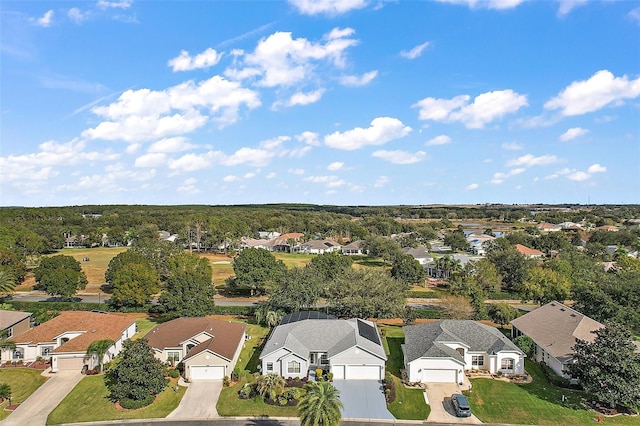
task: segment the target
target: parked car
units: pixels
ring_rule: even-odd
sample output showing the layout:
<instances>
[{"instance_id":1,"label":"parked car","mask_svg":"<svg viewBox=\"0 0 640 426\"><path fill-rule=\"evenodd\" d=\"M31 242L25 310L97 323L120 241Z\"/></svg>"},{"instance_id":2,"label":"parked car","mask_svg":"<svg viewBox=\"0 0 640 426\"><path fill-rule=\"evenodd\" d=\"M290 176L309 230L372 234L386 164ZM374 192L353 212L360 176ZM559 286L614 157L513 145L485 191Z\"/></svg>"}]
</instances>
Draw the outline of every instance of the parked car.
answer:
<instances>
[{"instance_id":1,"label":"parked car","mask_svg":"<svg viewBox=\"0 0 640 426\"><path fill-rule=\"evenodd\" d=\"M451 398L451 402L456 413L456 416L461 417L471 417L471 409L467 399L464 395L460 394L454 394Z\"/></svg>"}]
</instances>

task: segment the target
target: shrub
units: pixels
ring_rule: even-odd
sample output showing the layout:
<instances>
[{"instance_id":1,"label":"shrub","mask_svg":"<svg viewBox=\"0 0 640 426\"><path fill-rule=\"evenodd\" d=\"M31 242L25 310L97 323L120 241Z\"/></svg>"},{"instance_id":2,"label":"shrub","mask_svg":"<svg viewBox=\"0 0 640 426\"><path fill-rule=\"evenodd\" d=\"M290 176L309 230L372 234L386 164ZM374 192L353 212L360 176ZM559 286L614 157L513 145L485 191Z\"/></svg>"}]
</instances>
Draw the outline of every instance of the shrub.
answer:
<instances>
[{"instance_id":1,"label":"shrub","mask_svg":"<svg viewBox=\"0 0 640 426\"><path fill-rule=\"evenodd\" d=\"M316 378L317 379L318 379L322 377L324 373L322 369L317 369L315 370Z\"/></svg>"},{"instance_id":2,"label":"shrub","mask_svg":"<svg viewBox=\"0 0 640 426\"><path fill-rule=\"evenodd\" d=\"M387 376L383 381L383 385L385 397L387 403L391 403L394 402L396 397L395 386L393 379L391 377Z\"/></svg>"},{"instance_id":3,"label":"shrub","mask_svg":"<svg viewBox=\"0 0 640 426\"><path fill-rule=\"evenodd\" d=\"M223 381L223 387L228 387L230 384L230 380L228 376L224 376Z\"/></svg>"},{"instance_id":4,"label":"shrub","mask_svg":"<svg viewBox=\"0 0 640 426\"><path fill-rule=\"evenodd\" d=\"M167 376L174 379L180 377L180 373L178 370L174 369L169 369L167 373Z\"/></svg>"},{"instance_id":5,"label":"shrub","mask_svg":"<svg viewBox=\"0 0 640 426\"><path fill-rule=\"evenodd\" d=\"M241 399L247 399L255 397L257 394L255 383L247 383L243 385L243 386L238 392L238 397Z\"/></svg>"},{"instance_id":6,"label":"shrub","mask_svg":"<svg viewBox=\"0 0 640 426\"><path fill-rule=\"evenodd\" d=\"M328 381L331 382L333 381L334 374L331 372L329 372L328 375Z\"/></svg>"},{"instance_id":7,"label":"shrub","mask_svg":"<svg viewBox=\"0 0 640 426\"><path fill-rule=\"evenodd\" d=\"M141 400L135 400L127 398L122 398L119 402L122 408L129 409L133 410L148 406L149 405L154 402L156 396L152 395L148 395L148 396Z\"/></svg>"}]
</instances>

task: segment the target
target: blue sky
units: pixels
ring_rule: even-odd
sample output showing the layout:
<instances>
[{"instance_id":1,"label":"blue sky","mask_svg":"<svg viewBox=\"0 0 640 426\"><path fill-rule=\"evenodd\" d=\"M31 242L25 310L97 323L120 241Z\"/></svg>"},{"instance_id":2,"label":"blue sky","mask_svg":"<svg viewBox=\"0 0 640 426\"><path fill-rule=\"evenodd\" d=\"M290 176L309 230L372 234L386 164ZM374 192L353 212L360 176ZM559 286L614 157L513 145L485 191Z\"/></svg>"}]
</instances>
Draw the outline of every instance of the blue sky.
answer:
<instances>
[{"instance_id":1,"label":"blue sky","mask_svg":"<svg viewBox=\"0 0 640 426\"><path fill-rule=\"evenodd\" d=\"M95 2L5 1L1 2L0 173L0 205L38 206L82 204L223 204L292 202L347 205L465 203L640 203L640 1L488 0L392 1L371 0L209 1L161 1L100 0Z\"/></svg>"}]
</instances>

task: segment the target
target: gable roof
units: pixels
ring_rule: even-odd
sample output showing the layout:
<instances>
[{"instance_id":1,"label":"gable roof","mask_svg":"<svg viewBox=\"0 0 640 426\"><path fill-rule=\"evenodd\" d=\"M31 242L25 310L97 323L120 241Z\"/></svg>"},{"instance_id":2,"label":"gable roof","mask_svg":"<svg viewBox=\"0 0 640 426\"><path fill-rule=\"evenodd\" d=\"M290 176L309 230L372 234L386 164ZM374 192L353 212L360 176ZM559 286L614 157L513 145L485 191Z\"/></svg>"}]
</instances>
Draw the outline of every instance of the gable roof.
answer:
<instances>
[{"instance_id":1,"label":"gable roof","mask_svg":"<svg viewBox=\"0 0 640 426\"><path fill-rule=\"evenodd\" d=\"M362 249L364 245L364 241L362 240L357 240L343 246L342 248L348 250L360 250Z\"/></svg>"},{"instance_id":2,"label":"gable roof","mask_svg":"<svg viewBox=\"0 0 640 426\"><path fill-rule=\"evenodd\" d=\"M178 318L158 325L151 330L145 337L151 347L160 350L179 347L183 342L204 332L214 336L199 344L190 350L185 359L205 350L209 350L228 359L232 359L243 336L246 328L245 324L201 317L193 318Z\"/></svg>"},{"instance_id":3,"label":"gable roof","mask_svg":"<svg viewBox=\"0 0 640 426\"><path fill-rule=\"evenodd\" d=\"M431 255L426 247L420 246L422 247L411 248L413 247L407 247L403 248L403 252L406 254L410 255L416 259L433 259L433 256Z\"/></svg>"},{"instance_id":4,"label":"gable roof","mask_svg":"<svg viewBox=\"0 0 640 426\"><path fill-rule=\"evenodd\" d=\"M526 256L542 256L545 254L544 253L538 250L530 248L526 246L520 244L516 244L515 247L520 253Z\"/></svg>"},{"instance_id":5,"label":"gable roof","mask_svg":"<svg viewBox=\"0 0 640 426\"><path fill-rule=\"evenodd\" d=\"M360 319L343 320L339 319L307 319L288 323L276 327L265 345L260 357L260 359L279 349L286 349L308 360L310 352L326 352L328 359L352 347L357 346L373 354L383 360L387 359L376 328L372 322Z\"/></svg>"},{"instance_id":6,"label":"gable roof","mask_svg":"<svg viewBox=\"0 0 640 426\"><path fill-rule=\"evenodd\" d=\"M575 344L577 339L593 342L595 335L590 332L604 327L604 325L556 301L553 301L534 310L512 321L511 324L523 333L533 339L536 344L562 363L571 359L573 355L572 348Z\"/></svg>"},{"instance_id":7,"label":"gable roof","mask_svg":"<svg viewBox=\"0 0 640 426\"><path fill-rule=\"evenodd\" d=\"M489 354L494 354L504 350L517 352L523 354L521 350L496 328L471 320L443 320L439 321L404 327L405 337L405 362L409 362L422 357L443 357L452 358L464 364L464 358L455 350L445 345L444 343L461 343L468 346L468 351L477 352L485 352Z\"/></svg>"},{"instance_id":8,"label":"gable roof","mask_svg":"<svg viewBox=\"0 0 640 426\"><path fill-rule=\"evenodd\" d=\"M120 339L123 332L135 322L134 318L116 314L80 311L64 311L54 318L34 328L12 338L16 344L34 344L54 342L57 337L68 332L81 332L82 334L61 345L53 351L57 353L76 352L85 352L91 343L100 340L111 340L116 341Z\"/></svg>"},{"instance_id":9,"label":"gable roof","mask_svg":"<svg viewBox=\"0 0 640 426\"><path fill-rule=\"evenodd\" d=\"M0 311L0 330L4 330L6 328L10 327L23 320L30 317L33 313L28 312L1 310Z\"/></svg>"}]
</instances>

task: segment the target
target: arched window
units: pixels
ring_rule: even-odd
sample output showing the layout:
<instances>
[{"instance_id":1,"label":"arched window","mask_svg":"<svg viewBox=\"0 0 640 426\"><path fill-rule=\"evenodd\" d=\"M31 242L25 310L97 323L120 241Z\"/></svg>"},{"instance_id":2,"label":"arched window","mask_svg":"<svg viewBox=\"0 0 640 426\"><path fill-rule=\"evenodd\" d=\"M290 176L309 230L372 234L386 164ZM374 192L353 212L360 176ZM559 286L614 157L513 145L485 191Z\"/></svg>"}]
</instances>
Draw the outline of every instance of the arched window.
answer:
<instances>
[{"instance_id":1,"label":"arched window","mask_svg":"<svg viewBox=\"0 0 640 426\"><path fill-rule=\"evenodd\" d=\"M504 370L513 370L514 368L515 360L512 358L503 358L501 362L501 369Z\"/></svg>"},{"instance_id":2,"label":"arched window","mask_svg":"<svg viewBox=\"0 0 640 426\"><path fill-rule=\"evenodd\" d=\"M300 373L300 371L301 367L300 362L295 361L291 361L287 363L287 373L289 374L293 374Z\"/></svg>"}]
</instances>

